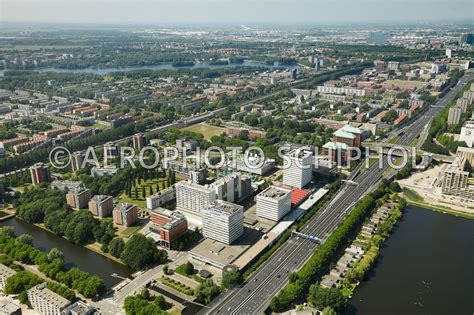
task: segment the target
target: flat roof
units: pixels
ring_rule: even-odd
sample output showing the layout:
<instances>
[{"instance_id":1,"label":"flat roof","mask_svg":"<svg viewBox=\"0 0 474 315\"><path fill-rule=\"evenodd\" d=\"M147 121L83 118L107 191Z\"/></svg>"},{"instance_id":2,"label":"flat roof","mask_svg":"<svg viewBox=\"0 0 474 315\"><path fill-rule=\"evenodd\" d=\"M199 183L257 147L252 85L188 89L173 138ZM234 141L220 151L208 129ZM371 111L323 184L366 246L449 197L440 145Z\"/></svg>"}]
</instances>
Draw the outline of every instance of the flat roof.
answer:
<instances>
[{"instance_id":1,"label":"flat roof","mask_svg":"<svg viewBox=\"0 0 474 315\"><path fill-rule=\"evenodd\" d=\"M358 128L354 127L350 125L345 125L344 127L340 129L340 130L351 133L360 134L363 132Z\"/></svg>"},{"instance_id":2,"label":"flat roof","mask_svg":"<svg viewBox=\"0 0 474 315\"><path fill-rule=\"evenodd\" d=\"M30 292L40 297L45 300L50 304L52 304L60 308L64 308L70 304L70 301L66 299L52 291L48 289L46 283L45 283L38 285L28 290L28 292Z\"/></svg>"},{"instance_id":3,"label":"flat roof","mask_svg":"<svg viewBox=\"0 0 474 315\"><path fill-rule=\"evenodd\" d=\"M355 139L356 136L353 133L347 132L341 129L337 130L334 134L335 136L340 137L352 139Z\"/></svg>"},{"instance_id":4,"label":"flat roof","mask_svg":"<svg viewBox=\"0 0 474 315\"><path fill-rule=\"evenodd\" d=\"M275 186L270 186L264 190L257 195L257 196L261 196L269 198L278 199L280 199L291 193L291 190L290 190Z\"/></svg>"},{"instance_id":5,"label":"flat roof","mask_svg":"<svg viewBox=\"0 0 474 315\"><path fill-rule=\"evenodd\" d=\"M229 202L221 200L217 200L215 201L209 205L208 209L213 210L214 210L227 214L232 214L238 211L243 208L242 206Z\"/></svg>"}]
</instances>

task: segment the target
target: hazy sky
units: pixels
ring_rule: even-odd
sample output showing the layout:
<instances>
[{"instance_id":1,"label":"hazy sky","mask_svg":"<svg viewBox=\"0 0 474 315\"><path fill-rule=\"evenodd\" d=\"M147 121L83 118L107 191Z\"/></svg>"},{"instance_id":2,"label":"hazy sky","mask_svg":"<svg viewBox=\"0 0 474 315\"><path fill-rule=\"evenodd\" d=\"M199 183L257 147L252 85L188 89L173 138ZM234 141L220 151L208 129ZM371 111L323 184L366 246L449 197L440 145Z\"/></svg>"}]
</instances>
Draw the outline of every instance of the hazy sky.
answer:
<instances>
[{"instance_id":1,"label":"hazy sky","mask_svg":"<svg viewBox=\"0 0 474 315\"><path fill-rule=\"evenodd\" d=\"M45 0L0 0L1 20L19 22L56 22L119 23L206 23L222 23L279 22L284 23L307 22L317 23L338 22L360 22L435 21L439 20L448 21L469 21L474 22L474 0L468 0L135 0Z\"/></svg>"}]
</instances>

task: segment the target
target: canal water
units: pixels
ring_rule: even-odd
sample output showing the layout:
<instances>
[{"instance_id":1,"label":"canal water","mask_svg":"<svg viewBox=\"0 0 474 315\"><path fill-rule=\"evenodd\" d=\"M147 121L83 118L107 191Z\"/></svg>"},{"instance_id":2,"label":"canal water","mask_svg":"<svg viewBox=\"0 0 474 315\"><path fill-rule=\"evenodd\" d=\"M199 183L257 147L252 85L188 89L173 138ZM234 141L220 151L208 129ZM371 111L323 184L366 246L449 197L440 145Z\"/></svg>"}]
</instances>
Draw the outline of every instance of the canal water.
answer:
<instances>
[{"instance_id":1,"label":"canal water","mask_svg":"<svg viewBox=\"0 0 474 315\"><path fill-rule=\"evenodd\" d=\"M411 206L406 209L403 217L388 240L383 244L378 261L366 280L357 287L353 297L343 314L474 314L474 220L456 217L425 209Z\"/></svg>"},{"instance_id":2,"label":"canal water","mask_svg":"<svg viewBox=\"0 0 474 315\"><path fill-rule=\"evenodd\" d=\"M191 66L187 66L175 67L171 64L164 64L145 66L134 66L119 68L86 68L74 69L52 68L44 68L32 69L32 71L39 72L75 73L88 73L100 75L116 72L124 72L140 70L171 70L188 69L211 68L240 67L257 67L271 69L291 69L298 68L295 64L294 66L280 65L276 62L275 64L271 65L264 63L248 60L246 60L242 63L230 63L226 65L213 65L206 63L197 63ZM0 70L0 76L3 76L8 69L4 70Z\"/></svg>"},{"instance_id":3,"label":"canal water","mask_svg":"<svg viewBox=\"0 0 474 315\"><path fill-rule=\"evenodd\" d=\"M12 218L5 221L0 222L0 226L13 226L15 230L15 234L18 235L25 233L32 236L34 246L44 251L48 251L52 248L57 248L63 252L66 267L76 267L91 274L96 275L103 279L106 286L110 288L122 280L111 275L114 273L122 277L128 277L133 271L124 265L109 259L84 247L74 244L63 238L59 237L52 233L16 218Z\"/></svg>"}]
</instances>

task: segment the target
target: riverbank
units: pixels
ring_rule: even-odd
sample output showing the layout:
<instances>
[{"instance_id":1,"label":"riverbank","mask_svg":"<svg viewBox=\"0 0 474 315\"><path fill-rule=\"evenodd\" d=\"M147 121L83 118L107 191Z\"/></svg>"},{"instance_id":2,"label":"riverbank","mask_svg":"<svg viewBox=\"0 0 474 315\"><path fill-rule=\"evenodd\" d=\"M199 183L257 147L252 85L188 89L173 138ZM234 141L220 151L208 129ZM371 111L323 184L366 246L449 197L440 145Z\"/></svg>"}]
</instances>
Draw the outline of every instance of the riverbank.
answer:
<instances>
[{"instance_id":1,"label":"riverbank","mask_svg":"<svg viewBox=\"0 0 474 315\"><path fill-rule=\"evenodd\" d=\"M457 217L461 217L469 219L474 219L474 209L468 212L468 211L464 212L460 211L447 207L439 205L434 205L424 200L425 199L414 190L408 188L404 188L402 193L403 197L407 200L408 204L411 205L439 212L446 214L452 215Z\"/></svg>"},{"instance_id":2,"label":"riverbank","mask_svg":"<svg viewBox=\"0 0 474 315\"><path fill-rule=\"evenodd\" d=\"M0 222L0 226L13 226L17 234L28 234L32 236L33 240L33 245L43 251L48 251L55 247L64 253L65 266L70 267L77 267L91 274L96 275L103 279L105 284L109 289L121 281L119 277L112 276L116 274L123 278L126 278L132 275L133 271L122 263L111 259L89 248L72 243L66 239L55 234L39 226L30 224L16 217Z\"/></svg>"}]
</instances>

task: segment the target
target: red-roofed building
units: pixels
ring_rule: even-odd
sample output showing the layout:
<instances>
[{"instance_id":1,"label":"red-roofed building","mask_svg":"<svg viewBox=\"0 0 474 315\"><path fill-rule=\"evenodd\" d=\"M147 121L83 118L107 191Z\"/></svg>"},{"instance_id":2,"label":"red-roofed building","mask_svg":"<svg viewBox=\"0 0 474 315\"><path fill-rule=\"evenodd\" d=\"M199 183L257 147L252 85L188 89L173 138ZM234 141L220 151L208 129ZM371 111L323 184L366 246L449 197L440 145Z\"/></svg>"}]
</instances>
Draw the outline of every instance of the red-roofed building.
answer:
<instances>
[{"instance_id":1,"label":"red-roofed building","mask_svg":"<svg viewBox=\"0 0 474 315\"><path fill-rule=\"evenodd\" d=\"M307 197L308 196L308 192L307 191L302 189L292 188L291 193L291 204L292 208L296 207L297 206L303 202Z\"/></svg>"}]
</instances>

